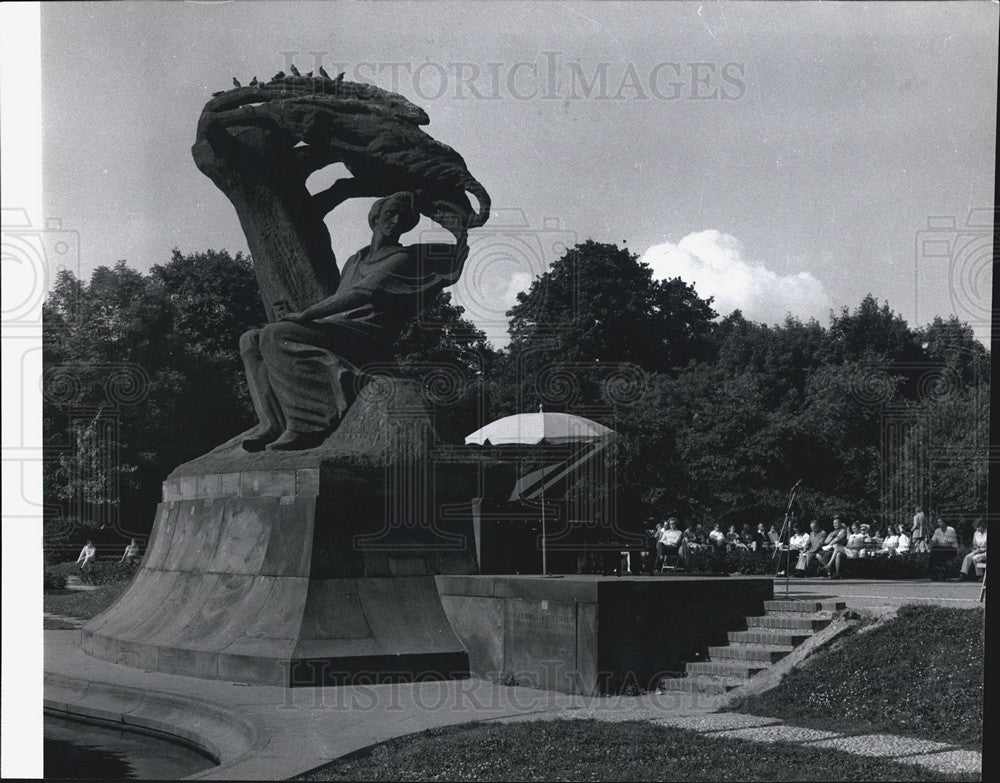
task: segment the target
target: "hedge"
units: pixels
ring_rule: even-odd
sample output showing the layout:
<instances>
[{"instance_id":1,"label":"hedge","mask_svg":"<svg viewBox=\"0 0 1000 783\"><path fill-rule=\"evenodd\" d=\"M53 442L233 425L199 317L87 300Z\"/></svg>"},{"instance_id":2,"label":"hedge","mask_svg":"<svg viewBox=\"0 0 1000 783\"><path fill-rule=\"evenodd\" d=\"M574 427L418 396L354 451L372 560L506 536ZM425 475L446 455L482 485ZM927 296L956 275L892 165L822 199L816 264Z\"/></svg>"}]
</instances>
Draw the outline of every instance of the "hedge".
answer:
<instances>
[{"instance_id":1,"label":"hedge","mask_svg":"<svg viewBox=\"0 0 1000 783\"><path fill-rule=\"evenodd\" d=\"M133 563L116 561L99 561L95 560L84 570L80 572L81 582L92 585L104 585L130 581L138 569L138 562Z\"/></svg>"},{"instance_id":2,"label":"hedge","mask_svg":"<svg viewBox=\"0 0 1000 783\"><path fill-rule=\"evenodd\" d=\"M694 573L738 573L750 575L774 575L784 567L785 558L780 555L776 557L771 551L734 550L722 553L700 548L689 555L687 571ZM845 559L841 575L850 578L879 579L908 579L927 578L931 573L930 555L926 553L880 554L863 558ZM957 576L961 565L961 555L937 562L934 571L943 576ZM794 561L790 564L794 570Z\"/></svg>"}]
</instances>

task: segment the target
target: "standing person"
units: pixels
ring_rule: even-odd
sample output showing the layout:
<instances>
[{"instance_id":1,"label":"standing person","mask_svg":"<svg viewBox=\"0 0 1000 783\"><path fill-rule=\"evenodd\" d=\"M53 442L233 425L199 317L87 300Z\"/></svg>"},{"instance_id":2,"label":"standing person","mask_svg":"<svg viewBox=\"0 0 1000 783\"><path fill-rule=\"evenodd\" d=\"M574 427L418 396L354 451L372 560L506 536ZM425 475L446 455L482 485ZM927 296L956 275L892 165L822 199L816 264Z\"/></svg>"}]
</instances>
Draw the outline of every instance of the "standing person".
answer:
<instances>
[{"instance_id":1,"label":"standing person","mask_svg":"<svg viewBox=\"0 0 1000 783\"><path fill-rule=\"evenodd\" d=\"M133 538L125 548L124 553L120 561L123 563L133 564L138 556L139 554L139 547L135 538Z\"/></svg>"},{"instance_id":2,"label":"standing person","mask_svg":"<svg viewBox=\"0 0 1000 783\"><path fill-rule=\"evenodd\" d=\"M978 519L975 524L975 531L973 535L973 548L965 557L962 564L960 578L964 581L972 579L975 575L975 564L986 561L987 535L986 526L982 519Z\"/></svg>"},{"instance_id":3,"label":"standing person","mask_svg":"<svg viewBox=\"0 0 1000 783\"><path fill-rule=\"evenodd\" d=\"M88 540L85 544L80 553L76 562L80 567L80 571L83 571L87 569L96 556L96 549L92 541Z\"/></svg>"},{"instance_id":4,"label":"standing person","mask_svg":"<svg viewBox=\"0 0 1000 783\"><path fill-rule=\"evenodd\" d=\"M913 552L926 552L929 548L927 543L928 525L926 516L921 505L916 506L911 529L911 547Z\"/></svg>"}]
</instances>

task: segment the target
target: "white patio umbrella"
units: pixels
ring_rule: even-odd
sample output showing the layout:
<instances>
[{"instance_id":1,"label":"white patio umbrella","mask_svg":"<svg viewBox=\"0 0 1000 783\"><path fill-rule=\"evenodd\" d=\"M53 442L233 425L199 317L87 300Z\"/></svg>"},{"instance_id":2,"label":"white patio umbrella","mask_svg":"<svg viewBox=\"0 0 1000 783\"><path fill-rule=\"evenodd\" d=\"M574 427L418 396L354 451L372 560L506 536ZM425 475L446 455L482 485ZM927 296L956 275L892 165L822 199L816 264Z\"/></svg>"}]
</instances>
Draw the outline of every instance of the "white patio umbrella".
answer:
<instances>
[{"instance_id":1,"label":"white patio umbrella","mask_svg":"<svg viewBox=\"0 0 1000 783\"><path fill-rule=\"evenodd\" d=\"M550 445L608 442L616 435L615 431L594 421L576 415L554 412L543 412L541 404L537 413L527 413L508 416L490 423L472 433L465 438L465 444L487 446ZM547 574L547 560L544 488L545 480L543 475L541 495L542 549L542 561L543 575Z\"/></svg>"}]
</instances>

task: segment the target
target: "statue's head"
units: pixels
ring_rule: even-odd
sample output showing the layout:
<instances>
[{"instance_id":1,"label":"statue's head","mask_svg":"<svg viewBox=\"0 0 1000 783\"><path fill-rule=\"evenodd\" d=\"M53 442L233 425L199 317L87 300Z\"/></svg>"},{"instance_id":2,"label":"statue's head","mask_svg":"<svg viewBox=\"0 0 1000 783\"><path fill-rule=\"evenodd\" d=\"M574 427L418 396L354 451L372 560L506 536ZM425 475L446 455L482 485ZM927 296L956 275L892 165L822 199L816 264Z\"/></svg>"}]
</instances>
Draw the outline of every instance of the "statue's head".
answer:
<instances>
[{"instance_id":1,"label":"statue's head","mask_svg":"<svg viewBox=\"0 0 1000 783\"><path fill-rule=\"evenodd\" d=\"M368 222L373 231L380 219L395 218L395 230L401 235L413 229L419 222L420 214L416 207L414 194L410 192L399 192L378 200L374 203L369 213Z\"/></svg>"}]
</instances>

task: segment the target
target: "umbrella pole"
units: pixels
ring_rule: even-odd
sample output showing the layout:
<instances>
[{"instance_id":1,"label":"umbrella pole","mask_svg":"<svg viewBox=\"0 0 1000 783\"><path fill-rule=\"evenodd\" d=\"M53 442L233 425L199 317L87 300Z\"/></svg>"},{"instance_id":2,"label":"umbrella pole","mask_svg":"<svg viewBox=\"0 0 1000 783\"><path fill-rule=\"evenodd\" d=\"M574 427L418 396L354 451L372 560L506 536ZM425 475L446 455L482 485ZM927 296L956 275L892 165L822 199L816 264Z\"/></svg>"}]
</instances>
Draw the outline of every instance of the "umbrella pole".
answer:
<instances>
[{"instance_id":1,"label":"umbrella pole","mask_svg":"<svg viewBox=\"0 0 1000 783\"><path fill-rule=\"evenodd\" d=\"M544 475L543 480L541 499L542 504L541 513L542 535L542 560L543 576L547 574L547 560L546 537L545 508L544 481Z\"/></svg>"}]
</instances>

